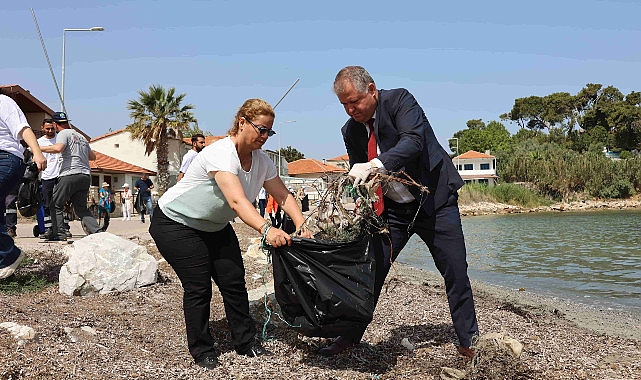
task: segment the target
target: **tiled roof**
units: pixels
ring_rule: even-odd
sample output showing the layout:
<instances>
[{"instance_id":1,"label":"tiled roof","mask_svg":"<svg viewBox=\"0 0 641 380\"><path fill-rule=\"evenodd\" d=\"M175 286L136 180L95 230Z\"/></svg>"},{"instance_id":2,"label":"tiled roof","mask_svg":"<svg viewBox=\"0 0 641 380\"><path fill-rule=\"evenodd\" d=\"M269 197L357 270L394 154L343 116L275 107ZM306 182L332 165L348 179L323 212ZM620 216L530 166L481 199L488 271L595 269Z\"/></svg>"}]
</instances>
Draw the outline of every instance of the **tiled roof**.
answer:
<instances>
[{"instance_id":1,"label":"tiled roof","mask_svg":"<svg viewBox=\"0 0 641 380\"><path fill-rule=\"evenodd\" d=\"M348 154L344 154L344 155L329 159L326 161L336 161L343 162L341 161L349 162L349 158Z\"/></svg>"},{"instance_id":2,"label":"tiled roof","mask_svg":"<svg viewBox=\"0 0 641 380\"><path fill-rule=\"evenodd\" d=\"M224 136L205 136L205 146L207 146L213 143L226 137L226 135L222 135ZM183 138L183 142L188 145L191 145L191 138L189 137L185 138Z\"/></svg>"},{"instance_id":3,"label":"tiled roof","mask_svg":"<svg viewBox=\"0 0 641 380\"><path fill-rule=\"evenodd\" d=\"M289 175L312 174L333 173L337 173L346 172L346 170L334 165L326 164L314 159L302 159L289 163L288 164L288 171Z\"/></svg>"},{"instance_id":4,"label":"tiled roof","mask_svg":"<svg viewBox=\"0 0 641 380\"><path fill-rule=\"evenodd\" d=\"M117 172L132 173L138 174L141 173L145 173L151 176L155 176L157 173L146 169L117 159L107 155L101 153L94 150L94 152L96 155L96 160L90 161L90 165L92 172L96 171L100 172L101 171Z\"/></svg>"},{"instance_id":5,"label":"tiled roof","mask_svg":"<svg viewBox=\"0 0 641 380\"><path fill-rule=\"evenodd\" d=\"M96 137L91 139L90 142L93 142L110 136L118 134L125 131L124 127L123 129L118 130L109 132L100 136Z\"/></svg>"},{"instance_id":6,"label":"tiled roof","mask_svg":"<svg viewBox=\"0 0 641 380\"><path fill-rule=\"evenodd\" d=\"M9 84L5 85L0 85L0 92L14 99L18 105L25 114L38 113L42 113L48 115L52 115L54 111L38 99L27 90L23 89L20 85L14 84ZM69 124L72 129L80 133L89 141L90 137L70 122ZM36 126L31 127L38 138L43 134L40 125Z\"/></svg>"},{"instance_id":7,"label":"tiled roof","mask_svg":"<svg viewBox=\"0 0 641 380\"><path fill-rule=\"evenodd\" d=\"M471 150L466 152L455 158L464 159L468 159L487 158L495 158L495 156L490 155Z\"/></svg>"}]
</instances>

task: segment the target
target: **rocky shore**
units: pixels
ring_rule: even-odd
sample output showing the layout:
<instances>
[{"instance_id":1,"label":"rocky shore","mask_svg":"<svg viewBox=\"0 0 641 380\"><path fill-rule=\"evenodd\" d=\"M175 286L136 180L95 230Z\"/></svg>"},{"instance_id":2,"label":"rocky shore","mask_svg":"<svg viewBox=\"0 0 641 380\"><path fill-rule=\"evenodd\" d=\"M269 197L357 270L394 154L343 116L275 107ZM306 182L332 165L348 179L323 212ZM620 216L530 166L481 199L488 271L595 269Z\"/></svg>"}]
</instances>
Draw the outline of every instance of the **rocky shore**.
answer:
<instances>
[{"instance_id":1,"label":"rocky shore","mask_svg":"<svg viewBox=\"0 0 641 380\"><path fill-rule=\"evenodd\" d=\"M460 204L459 208L462 216L486 215L491 214L525 213L538 212L552 212L575 211L588 211L613 209L641 209L641 199L637 198L618 200L586 200L558 203L549 206L545 206L530 208L525 208L513 205L500 203L480 202L475 202L467 204Z\"/></svg>"},{"instance_id":2,"label":"rocky shore","mask_svg":"<svg viewBox=\"0 0 641 380\"><path fill-rule=\"evenodd\" d=\"M182 288L174 272L160 257L143 224L113 220L110 231L147 247L149 253L159 260L159 283L132 291L89 297L73 297L62 295L55 284L35 293L0 293L0 323L8 322L33 329L34 337L18 340L6 329L0 328L0 379L112 379L116 378L173 379L442 379L447 368L467 371L463 378L489 379L641 379L641 322L638 317L621 312L594 310L516 290L499 288L480 283L473 283L480 333L501 333L523 344L522 354L516 358L496 344L480 349L474 365L456 353L454 334L441 278L435 274L396 264L392 269L372 322L361 345L334 358L319 357L315 352L328 341L300 336L295 329L284 324L273 313L268 322L264 303L257 302L253 310L258 330L266 340L265 347L272 352L271 356L250 359L236 355L229 343L229 334L219 292L214 288L210 325L218 344L220 367L209 372L195 366L186 349L182 308ZM57 245L39 243L35 238L23 237L17 241L28 254L28 261L17 271L16 276L42 275L55 282L60 266L66 261ZM254 294L263 292L271 279L270 267L261 255L245 254L247 288ZM257 237L257 233L241 223L234 223L243 250ZM27 232L32 225L23 225L19 232ZM267 303L270 310L277 310L276 305Z\"/></svg>"}]
</instances>

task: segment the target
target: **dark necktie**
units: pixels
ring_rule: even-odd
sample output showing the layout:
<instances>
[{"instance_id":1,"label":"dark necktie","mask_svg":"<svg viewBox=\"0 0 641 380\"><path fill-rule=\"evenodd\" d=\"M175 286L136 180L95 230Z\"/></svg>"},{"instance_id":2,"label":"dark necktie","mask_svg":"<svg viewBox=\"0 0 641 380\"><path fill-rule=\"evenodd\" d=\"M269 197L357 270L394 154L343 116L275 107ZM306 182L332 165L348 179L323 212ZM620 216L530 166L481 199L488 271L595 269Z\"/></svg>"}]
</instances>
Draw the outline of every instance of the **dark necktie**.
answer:
<instances>
[{"instance_id":1,"label":"dark necktie","mask_svg":"<svg viewBox=\"0 0 641 380\"><path fill-rule=\"evenodd\" d=\"M374 131L374 120L373 118L368 121L369 130L368 149L368 160L371 161L372 159L377 157L377 146ZM378 196L378 200L373 205L375 211L377 215L381 215L384 209L384 205L382 191L381 187L379 186L376 191L376 195Z\"/></svg>"}]
</instances>

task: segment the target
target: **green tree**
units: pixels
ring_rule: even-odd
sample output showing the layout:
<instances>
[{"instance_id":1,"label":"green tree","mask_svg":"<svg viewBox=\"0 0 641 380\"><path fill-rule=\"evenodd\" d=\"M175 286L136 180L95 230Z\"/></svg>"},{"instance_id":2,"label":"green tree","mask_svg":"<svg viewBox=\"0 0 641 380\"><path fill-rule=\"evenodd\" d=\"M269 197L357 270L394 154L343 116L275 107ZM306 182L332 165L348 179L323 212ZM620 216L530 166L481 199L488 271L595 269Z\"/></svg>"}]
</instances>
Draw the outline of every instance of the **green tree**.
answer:
<instances>
[{"instance_id":1,"label":"green tree","mask_svg":"<svg viewBox=\"0 0 641 380\"><path fill-rule=\"evenodd\" d=\"M501 115L501 119L515 121L522 128L526 128L534 130L542 130L546 129L549 131L553 128L560 128L569 131L574 127L576 118L575 116L576 102L575 98L567 92L558 92L543 97L535 96L516 99L513 107L511 111L505 114Z\"/></svg>"},{"instance_id":2,"label":"green tree","mask_svg":"<svg viewBox=\"0 0 641 380\"><path fill-rule=\"evenodd\" d=\"M213 134L209 131L204 131L200 129L197 123L193 123L191 127L187 129L182 131L182 134L183 138L189 138L196 134L201 134L207 137L208 136L213 136Z\"/></svg>"},{"instance_id":3,"label":"green tree","mask_svg":"<svg viewBox=\"0 0 641 380\"><path fill-rule=\"evenodd\" d=\"M161 85L151 85L148 92L140 90L138 100L128 100L127 107L133 120L125 129L131 133L132 139L138 139L144 142L145 148L145 153L149 155L156 150L158 168L157 173L157 187L160 194L164 193L168 186L169 176L168 169L169 165L168 156L168 138L173 137L182 138L182 131L189 129L191 124L197 122L192 112L194 106L190 104L186 105L181 104L187 94L176 95L173 87L166 90Z\"/></svg>"},{"instance_id":4,"label":"green tree","mask_svg":"<svg viewBox=\"0 0 641 380\"><path fill-rule=\"evenodd\" d=\"M280 149L280 153L281 157L287 161L289 163L301 159L305 159L304 154L303 154L294 148L290 146L285 147L287 148L282 148Z\"/></svg>"},{"instance_id":5,"label":"green tree","mask_svg":"<svg viewBox=\"0 0 641 380\"><path fill-rule=\"evenodd\" d=\"M467 122L468 129L456 132L453 137L458 138L459 147L459 154L472 150L483 152L487 150L493 151L509 149L511 137L509 132L502 123L495 121L490 121L487 125L480 119L474 119ZM455 140L450 140L449 143L451 152L456 153L456 144Z\"/></svg>"}]
</instances>

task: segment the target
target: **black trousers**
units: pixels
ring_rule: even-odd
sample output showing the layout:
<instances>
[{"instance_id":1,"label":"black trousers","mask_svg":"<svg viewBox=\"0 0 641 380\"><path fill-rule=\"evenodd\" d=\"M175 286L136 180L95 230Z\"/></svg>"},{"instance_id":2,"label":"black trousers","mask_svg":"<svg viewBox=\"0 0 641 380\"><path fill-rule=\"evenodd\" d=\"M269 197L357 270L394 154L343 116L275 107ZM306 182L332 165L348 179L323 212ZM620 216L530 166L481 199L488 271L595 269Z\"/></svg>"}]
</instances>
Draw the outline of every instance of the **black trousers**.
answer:
<instances>
[{"instance_id":1,"label":"black trousers","mask_svg":"<svg viewBox=\"0 0 641 380\"><path fill-rule=\"evenodd\" d=\"M428 247L437 268L444 279L451 317L460 344L465 347L470 347L473 336L478 335L478 328L471 286L467 272L466 250L456 195L452 195L446 205L429 217L421 208L417 216L418 203L400 204L385 198L385 210L382 216L389 224L389 234L374 234L369 248L375 250L376 262L376 281L374 295L377 302L387 275L393 262L414 233L418 234ZM358 326L349 338L356 342L360 341L367 326Z\"/></svg>"},{"instance_id":2,"label":"black trousers","mask_svg":"<svg viewBox=\"0 0 641 380\"><path fill-rule=\"evenodd\" d=\"M45 229L51 229L52 227L51 202L52 204L53 193L56 182L56 178L51 178L53 179L41 180L41 192L43 197L44 215L44 219Z\"/></svg>"},{"instance_id":3,"label":"black trousers","mask_svg":"<svg viewBox=\"0 0 641 380\"><path fill-rule=\"evenodd\" d=\"M245 272L238 239L230 223L219 232L206 232L194 229L169 219L157 206L154 211L149 231L161 254L173 268L180 280L184 289L183 306L188 346L191 355L197 361L206 355L214 352L214 340L209 331L210 306L212 295L212 287L211 280L213 279L221 293L228 323L231 331L232 343L238 352L246 350L252 344L256 333L255 324L249 313L248 295L244 278Z\"/></svg>"}]
</instances>

